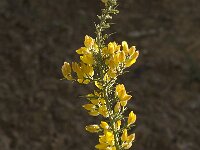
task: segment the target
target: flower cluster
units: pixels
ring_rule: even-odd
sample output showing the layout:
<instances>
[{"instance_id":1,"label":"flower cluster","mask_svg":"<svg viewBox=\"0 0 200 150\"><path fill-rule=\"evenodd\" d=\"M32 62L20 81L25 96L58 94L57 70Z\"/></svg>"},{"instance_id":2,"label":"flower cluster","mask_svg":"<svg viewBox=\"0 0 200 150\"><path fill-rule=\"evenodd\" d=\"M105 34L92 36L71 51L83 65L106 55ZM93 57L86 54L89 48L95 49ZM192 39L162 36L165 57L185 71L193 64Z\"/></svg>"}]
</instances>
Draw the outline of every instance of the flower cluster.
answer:
<instances>
[{"instance_id":1,"label":"flower cluster","mask_svg":"<svg viewBox=\"0 0 200 150\"><path fill-rule=\"evenodd\" d=\"M102 67L104 75L103 79L109 81L113 78L115 78L119 75L122 74L124 69L131 66L131 65L135 63L139 53L133 45L130 49L126 41L122 41L122 45L119 45L115 42L111 42L105 47L102 50L98 48L98 47L93 38L87 35L86 34L84 43L84 47L79 48L76 52L81 55L80 58L81 62L80 63L74 62L72 62L71 66L68 62L64 62L64 64L62 67L62 72L65 78L69 80L75 80L79 82L79 83L88 84L93 78L94 72L94 68L98 68L98 65L102 64ZM117 88L122 89L122 85ZM76 76L71 74L76 73Z\"/></svg>"},{"instance_id":2,"label":"flower cluster","mask_svg":"<svg viewBox=\"0 0 200 150\"><path fill-rule=\"evenodd\" d=\"M117 0L102 0L106 8L102 10L102 14L103 15L99 16L100 20L100 24L96 26L96 31L97 35L96 40L87 35L85 37L84 46L75 51L80 55L80 62L73 62L71 63L65 62L61 69L63 74L64 78L68 80L75 81L81 84L88 84L90 83L96 86L95 90L91 93L85 96L87 103L83 105L83 108L86 109L91 116L101 116L105 119L97 124L90 125L86 126L86 130L92 133L99 133L99 143L95 147L96 149L103 150L119 150L130 149L135 138L135 133L129 134L128 131L133 127L136 120L136 116L133 111L130 111L127 118L124 114L127 109L127 102L131 100L132 96L126 90L124 84L116 84L117 77L123 74L125 69L131 66L135 63L137 58L139 54L135 46L129 47L126 41L122 41L121 45L114 42L110 42L107 44L105 44L105 37L102 33L106 27L107 29L109 24L105 21L110 18L110 14L114 14L119 11L115 9L117 4Z\"/></svg>"}]
</instances>

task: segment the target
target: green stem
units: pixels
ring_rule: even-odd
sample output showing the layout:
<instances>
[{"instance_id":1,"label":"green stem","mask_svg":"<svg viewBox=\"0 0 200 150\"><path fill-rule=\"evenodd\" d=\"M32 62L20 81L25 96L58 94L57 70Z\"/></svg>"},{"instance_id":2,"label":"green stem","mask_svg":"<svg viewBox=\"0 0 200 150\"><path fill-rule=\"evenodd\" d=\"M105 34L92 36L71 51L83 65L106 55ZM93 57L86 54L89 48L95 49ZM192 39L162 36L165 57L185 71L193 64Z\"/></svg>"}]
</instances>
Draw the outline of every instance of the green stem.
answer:
<instances>
[{"instance_id":1,"label":"green stem","mask_svg":"<svg viewBox=\"0 0 200 150\"><path fill-rule=\"evenodd\" d=\"M106 69L102 66L105 66L105 64L103 64L103 59L101 53L104 46L104 41L105 39L103 33L104 30L110 27L110 25L111 24L107 23L107 19L111 18L110 14L115 14L119 11L115 9L115 8L117 4L117 0L108 0L107 5L106 3L105 9L102 10L102 13L100 17L99 16L100 22L97 26L96 24L96 42L98 46L99 50L98 57L99 59L100 57L102 64L97 65L99 73L101 81L102 81L103 85L107 85L106 86L102 91L106 102L106 106L108 110L108 115L110 122L111 127L114 137L115 144L116 150L120 150L119 140L117 136L117 132L115 126L116 121L113 115L112 106L113 105L112 102L109 101L108 90L110 87L110 85L108 85L103 80L105 73ZM111 84L113 84L112 82Z\"/></svg>"},{"instance_id":2,"label":"green stem","mask_svg":"<svg viewBox=\"0 0 200 150\"><path fill-rule=\"evenodd\" d=\"M106 103L106 104L108 111L109 116L108 116L110 121L111 127L114 137L116 150L120 150L119 140L117 136L117 132L115 126L116 121L115 120L113 117L113 112L111 111L112 109L112 105L109 101L108 94L107 96L108 91L107 90L107 86L103 91L104 96Z\"/></svg>"}]
</instances>

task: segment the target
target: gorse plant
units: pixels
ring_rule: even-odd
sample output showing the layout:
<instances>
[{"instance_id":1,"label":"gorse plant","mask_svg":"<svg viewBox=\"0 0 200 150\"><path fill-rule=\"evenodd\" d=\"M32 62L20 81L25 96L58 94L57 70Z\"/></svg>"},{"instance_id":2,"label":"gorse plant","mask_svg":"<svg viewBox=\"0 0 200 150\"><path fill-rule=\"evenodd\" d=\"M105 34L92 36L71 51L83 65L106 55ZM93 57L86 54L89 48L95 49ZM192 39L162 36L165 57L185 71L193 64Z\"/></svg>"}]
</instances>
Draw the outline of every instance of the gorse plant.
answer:
<instances>
[{"instance_id":1,"label":"gorse plant","mask_svg":"<svg viewBox=\"0 0 200 150\"><path fill-rule=\"evenodd\" d=\"M112 15L118 14L117 5L118 7L117 0L101 0L105 5L105 9L102 9L102 13L99 17L100 23L95 25L96 29L96 38L94 39L86 34L85 38L84 45L85 46L75 51L80 55L80 62L72 62L72 64L65 62L62 67L62 71L63 75L67 80L76 81L81 84L88 84L90 83L95 84L96 89L91 93L86 95L85 97L87 100L87 104L83 105L83 108L85 108L91 116L96 116L101 115L104 119L98 124L90 125L86 126L86 130L92 133L99 133L99 144L96 145L95 148L101 150L119 150L130 149L132 143L135 139L135 133L129 134L128 131L133 127L136 120L136 116L131 110L127 118L124 114L127 110L127 102L133 97L127 93L125 88L123 84L116 84L117 77L123 74L125 69L129 67L135 63L139 53L134 46L129 48L127 42L123 41L121 45L120 45L115 42L109 42L108 44L104 43L109 36L110 35L103 32L110 27L111 23L108 22L108 20L112 19Z\"/></svg>"}]
</instances>

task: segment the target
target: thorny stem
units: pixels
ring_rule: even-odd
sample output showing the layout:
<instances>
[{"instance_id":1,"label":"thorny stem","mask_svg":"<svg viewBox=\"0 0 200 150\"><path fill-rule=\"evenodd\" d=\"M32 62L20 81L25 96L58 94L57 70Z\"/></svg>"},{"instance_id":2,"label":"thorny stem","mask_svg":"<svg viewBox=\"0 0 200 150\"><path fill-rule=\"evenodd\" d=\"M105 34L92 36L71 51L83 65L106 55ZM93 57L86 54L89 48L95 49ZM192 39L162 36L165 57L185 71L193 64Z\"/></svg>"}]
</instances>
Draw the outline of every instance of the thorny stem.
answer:
<instances>
[{"instance_id":1,"label":"thorny stem","mask_svg":"<svg viewBox=\"0 0 200 150\"><path fill-rule=\"evenodd\" d=\"M100 55L102 49L104 45L104 42L105 38L102 33L105 29L110 27L110 24L106 22L107 20L108 19L112 17L108 14L115 14L119 11L115 10L115 8L117 3L116 0L111 0L106 4L105 9L102 9L102 15L100 16L98 16L100 20L100 23L98 25L94 25L96 26L96 32L95 32L97 37L96 38L96 42L100 50L99 52L100 56L101 60L102 59L101 54ZM114 137L116 150L120 150L120 147L117 135L117 132L115 127L115 123L116 121L114 117L113 116L112 105L110 101L109 103L108 91L109 85L107 85L107 86L103 88L103 94L106 101L106 105L108 110L108 115L110 122L112 130ZM105 75L104 70L101 65L97 65L99 66L100 76L100 78L103 79L104 75ZM105 86L105 83L104 84Z\"/></svg>"}]
</instances>

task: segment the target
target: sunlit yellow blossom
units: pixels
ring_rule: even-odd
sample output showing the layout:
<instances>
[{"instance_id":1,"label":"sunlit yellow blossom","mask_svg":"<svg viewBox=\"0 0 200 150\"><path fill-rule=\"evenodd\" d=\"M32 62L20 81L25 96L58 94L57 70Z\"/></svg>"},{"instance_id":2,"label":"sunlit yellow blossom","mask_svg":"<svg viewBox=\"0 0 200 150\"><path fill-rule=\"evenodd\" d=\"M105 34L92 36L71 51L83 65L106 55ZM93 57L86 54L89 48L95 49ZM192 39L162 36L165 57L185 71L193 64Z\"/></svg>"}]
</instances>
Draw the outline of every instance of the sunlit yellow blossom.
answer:
<instances>
[{"instance_id":1,"label":"sunlit yellow blossom","mask_svg":"<svg viewBox=\"0 0 200 150\"><path fill-rule=\"evenodd\" d=\"M115 51L115 47L114 43L110 42L108 45L108 48L107 49L109 54L113 54Z\"/></svg>"},{"instance_id":2,"label":"sunlit yellow blossom","mask_svg":"<svg viewBox=\"0 0 200 150\"><path fill-rule=\"evenodd\" d=\"M100 135L99 138L100 136L99 141L101 144L106 143L108 147L109 146L113 146L114 144L114 137L113 133L109 131L105 131L104 134L105 135Z\"/></svg>"},{"instance_id":3,"label":"sunlit yellow blossom","mask_svg":"<svg viewBox=\"0 0 200 150\"><path fill-rule=\"evenodd\" d=\"M92 77L94 75L94 71L92 66L84 64L85 63L81 63L81 70L84 75L85 78L90 77Z\"/></svg>"},{"instance_id":4,"label":"sunlit yellow blossom","mask_svg":"<svg viewBox=\"0 0 200 150\"><path fill-rule=\"evenodd\" d=\"M104 121L101 121L100 127L104 129L105 130L107 130L109 127L108 123Z\"/></svg>"},{"instance_id":5,"label":"sunlit yellow blossom","mask_svg":"<svg viewBox=\"0 0 200 150\"><path fill-rule=\"evenodd\" d=\"M121 139L124 143L126 141L128 137L127 133L127 129L124 129L121 137Z\"/></svg>"},{"instance_id":6,"label":"sunlit yellow blossom","mask_svg":"<svg viewBox=\"0 0 200 150\"><path fill-rule=\"evenodd\" d=\"M129 55L131 56L135 53L136 49L135 45L134 47L133 45L129 50Z\"/></svg>"},{"instance_id":7,"label":"sunlit yellow blossom","mask_svg":"<svg viewBox=\"0 0 200 150\"><path fill-rule=\"evenodd\" d=\"M65 62L64 61L64 65L62 67L62 73L65 78L67 78L67 80L72 80L73 79L71 73L71 67L69 63Z\"/></svg>"},{"instance_id":8,"label":"sunlit yellow blossom","mask_svg":"<svg viewBox=\"0 0 200 150\"><path fill-rule=\"evenodd\" d=\"M122 144L122 146L124 149L128 149L132 146L132 142L133 142L135 138L135 134L132 134L127 137L126 142L125 140Z\"/></svg>"},{"instance_id":9,"label":"sunlit yellow blossom","mask_svg":"<svg viewBox=\"0 0 200 150\"><path fill-rule=\"evenodd\" d=\"M119 57L118 61L120 62L124 62L126 58L125 53L126 52L122 51L119 53Z\"/></svg>"},{"instance_id":10,"label":"sunlit yellow blossom","mask_svg":"<svg viewBox=\"0 0 200 150\"><path fill-rule=\"evenodd\" d=\"M122 147L125 149L129 149L132 145L132 143L135 138L135 134L132 134L128 136L127 131L127 129L125 129L124 128L123 133L121 137L121 139L123 143L122 142Z\"/></svg>"},{"instance_id":11,"label":"sunlit yellow blossom","mask_svg":"<svg viewBox=\"0 0 200 150\"><path fill-rule=\"evenodd\" d=\"M136 60L139 55L139 51L136 51L128 60L127 59L125 63L126 67L129 67L136 62Z\"/></svg>"},{"instance_id":12,"label":"sunlit yellow blossom","mask_svg":"<svg viewBox=\"0 0 200 150\"><path fill-rule=\"evenodd\" d=\"M79 54L88 54L89 52L88 48L84 47L82 47L79 49L75 51Z\"/></svg>"},{"instance_id":13,"label":"sunlit yellow blossom","mask_svg":"<svg viewBox=\"0 0 200 150\"><path fill-rule=\"evenodd\" d=\"M86 54L82 56L80 56L80 59L85 63L89 65L93 65L94 61L93 55L89 53L90 54Z\"/></svg>"},{"instance_id":14,"label":"sunlit yellow blossom","mask_svg":"<svg viewBox=\"0 0 200 150\"><path fill-rule=\"evenodd\" d=\"M89 115L94 116L98 116L99 115L99 111L95 110L91 110L89 113L88 111Z\"/></svg>"},{"instance_id":15,"label":"sunlit yellow blossom","mask_svg":"<svg viewBox=\"0 0 200 150\"><path fill-rule=\"evenodd\" d=\"M105 104L102 105L98 107L100 108L98 110L101 115L105 117L108 117L108 112L107 108Z\"/></svg>"},{"instance_id":16,"label":"sunlit yellow blossom","mask_svg":"<svg viewBox=\"0 0 200 150\"><path fill-rule=\"evenodd\" d=\"M97 125L89 125L85 127L86 130L92 133L99 132L100 127Z\"/></svg>"},{"instance_id":17,"label":"sunlit yellow blossom","mask_svg":"<svg viewBox=\"0 0 200 150\"><path fill-rule=\"evenodd\" d=\"M87 35L86 34L84 43L85 47L89 48L94 45L94 41L95 42L93 38Z\"/></svg>"},{"instance_id":18,"label":"sunlit yellow blossom","mask_svg":"<svg viewBox=\"0 0 200 150\"><path fill-rule=\"evenodd\" d=\"M90 111L96 108L97 107L93 104L86 104L82 106L84 107L82 108L86 108L85 109Z\"/></svg>"},{"instance_id":19,"label":"sunlit yellow blossom","mask_svg":"<svg viewBox=\"0 0 200 150\"><path fill-rule=\"evenodd\" d=\"M121 106L125 107L127 105L127 101L120 101Z\"/></svg>"},{"instance_id":20,"label":"sunlit yellow blossom","mask_svg":"<svg viewBox=\"0 0 200 150\"><path fill-rule=\"evenodd\" d=\"M76 72L78 79L82 79L82 80L79 80L80 84L83 80L83 76L84 75L82 71L81 66L76 62L72 62L72 68L74 72Z\"/></svg>"},{"instance_id":21,"label":"sunlit yellow blossom","mask_svg":"<svg viewBox=\"0 0 200 150\"><path fill-rule=\"evenodd\" d=\"M129 114L128 121L128 126L134 123L135 123L136 119L136 116L133 112L132 110Z\"/></svg>"},{"instance_id":22,"label":"sunlit yellow blossom","mask_svg":"<svg viewBox=\"0 0 200 150\"><path fill-rule=\"evenodd\" d=\"M116 87L116 94L118 97L120 101L126 101L130 100L132 96L127 94L125 88L123 84L118 84Z\"/></svg>"},{"instance_id":23,"label":"sunlit yellow blossom","mask_svg":"<svg viewBox=\"0 0 200 150\"><path fill-rule=\"evenodd\" d=\"M124 54L128 54L129 50L128 45L126 41L123 41L122 43L123 51L126 53Z\"/></svg>"},{"instance_id":24,"label":"sunlit yellow blossom","mask_svg":"<svg viewBox=\"0 0 200 150\"><path fill-rule=\"evenodd\" d=\"M111 67L109 68L114 70L116 67L117 66L114 59L113 58L112 56L111 59L109 61L108 66Z\"/></svg>"}]
</instances>

